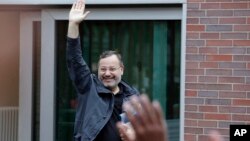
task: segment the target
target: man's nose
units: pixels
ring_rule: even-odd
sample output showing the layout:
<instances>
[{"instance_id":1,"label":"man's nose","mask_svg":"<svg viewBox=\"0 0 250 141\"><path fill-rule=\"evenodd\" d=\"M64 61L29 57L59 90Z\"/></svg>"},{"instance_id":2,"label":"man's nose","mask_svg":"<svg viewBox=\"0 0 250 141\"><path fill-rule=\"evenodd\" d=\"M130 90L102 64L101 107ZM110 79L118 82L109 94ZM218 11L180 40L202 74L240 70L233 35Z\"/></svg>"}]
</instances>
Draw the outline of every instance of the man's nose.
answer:
<instances>
[{"instance_id":1,"label":"man's nose","mask_svg":"<svg viewBox=\"0 0 250 141\"><path fill-rule=\"evenodd\" d=\"M107 69L104 74L107 75L111 75L111 73L109 69Z\"/></svg>"}]
</instances>

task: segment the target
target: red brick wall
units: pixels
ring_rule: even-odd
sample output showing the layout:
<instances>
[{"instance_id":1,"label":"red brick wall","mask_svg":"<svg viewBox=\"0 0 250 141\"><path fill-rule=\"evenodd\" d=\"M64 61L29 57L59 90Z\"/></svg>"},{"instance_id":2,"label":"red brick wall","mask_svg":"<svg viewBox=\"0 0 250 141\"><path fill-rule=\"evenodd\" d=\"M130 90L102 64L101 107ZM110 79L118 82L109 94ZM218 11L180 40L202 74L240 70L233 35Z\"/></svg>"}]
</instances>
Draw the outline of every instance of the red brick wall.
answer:
<instances>
[{"instance_id":1,"label":"red brick wall","mask_svg":"<svg viewBox=\"0 0 250 141\"><path fill-rule=\"evenodd\" d=\"M216 129L225 137L226 141L229 140L229 125L232 123L246 123L250 124L250 0L187 0L187 31L186 54L186 74L185 109L185 141L206 141L208 131L212 129Z\"/></svg>"}]
</instances>

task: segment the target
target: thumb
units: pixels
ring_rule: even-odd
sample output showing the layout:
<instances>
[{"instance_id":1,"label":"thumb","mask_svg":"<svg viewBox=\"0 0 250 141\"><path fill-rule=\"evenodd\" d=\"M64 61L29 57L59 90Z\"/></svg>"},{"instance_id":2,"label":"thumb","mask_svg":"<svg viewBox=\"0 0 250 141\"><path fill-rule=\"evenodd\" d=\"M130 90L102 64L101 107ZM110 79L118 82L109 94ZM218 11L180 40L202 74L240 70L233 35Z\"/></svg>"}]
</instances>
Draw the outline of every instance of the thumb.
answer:
<instances>
[{"instance_id":1,"label":"thumb","mask_svg":"<svg viewBox=\"0 0 250 141\"><path fill-rule=\"evenodd\" d=\"M90 11L86 11L83 15L82 20L85 19L86 19L87 15L91 12Z\"/></svg>"},{"instance_id":2,"label":"thumb","mask_svg":"<svg viewBox=\"0 0 250 141\"><path fill-rule=\"evenodd\" d=\"M132 140L128 137L127 132L128 127L126 126L127 125L120 122L118 122L117 125L118 131L119 129L120 136L123 141L130 141Z\"/></svg>"}]
</instances>

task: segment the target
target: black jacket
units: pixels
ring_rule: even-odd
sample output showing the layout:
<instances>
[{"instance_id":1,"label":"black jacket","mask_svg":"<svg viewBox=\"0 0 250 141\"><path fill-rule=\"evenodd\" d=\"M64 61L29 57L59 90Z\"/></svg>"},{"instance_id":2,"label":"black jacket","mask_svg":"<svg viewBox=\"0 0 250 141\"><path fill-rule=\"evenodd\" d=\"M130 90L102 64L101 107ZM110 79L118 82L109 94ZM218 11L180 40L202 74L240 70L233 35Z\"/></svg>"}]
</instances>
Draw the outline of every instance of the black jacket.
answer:
<instances>
[{"instance_id":1,"label":"black jacket","mask_svg":"<svg viewBox=\"0 0 250 141\"><path fill-rule=\"evenodd\" d=\"M114 97L112 93L109 89L105 88L101 81L93 74L91 74L90 70L86 63L83 59L81 49L80 40L78 37L77 39L67 38L67 65L70 77L72 80L77 92L78 98L78 104L77 108L75 121L74 136L76 140L81 138L81 141L93 141L104 126L110 118L113 110L114 102ZM131 87L127 84L121 80L119 86L123 87L123 90L125 97L123 101L127 101L130 96L139 94L137 90Z\"/></svg>"}]
</instances>

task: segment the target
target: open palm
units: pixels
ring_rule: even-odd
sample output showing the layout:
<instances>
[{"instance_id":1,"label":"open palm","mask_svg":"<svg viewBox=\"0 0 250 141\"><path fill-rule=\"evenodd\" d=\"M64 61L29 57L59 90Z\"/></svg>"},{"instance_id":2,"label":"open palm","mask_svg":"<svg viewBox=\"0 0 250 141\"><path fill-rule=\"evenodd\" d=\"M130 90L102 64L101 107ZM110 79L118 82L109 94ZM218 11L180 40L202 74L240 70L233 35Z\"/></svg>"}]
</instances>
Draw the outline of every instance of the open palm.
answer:
<instances>
[{"instance_id":1,"label":"open palm","mask_svg":"<svg viewBox=\"0 0 250 141\"><path fill-rule=\"evenodd\" d=\"M72 7L69 14L69 21L74 23L78 24L85 19L85 18L89 12L90 11L88 11L84 13L85 7L85 1L83 0L77 0L72 6Z\"/></svg>"}]
</instances>

